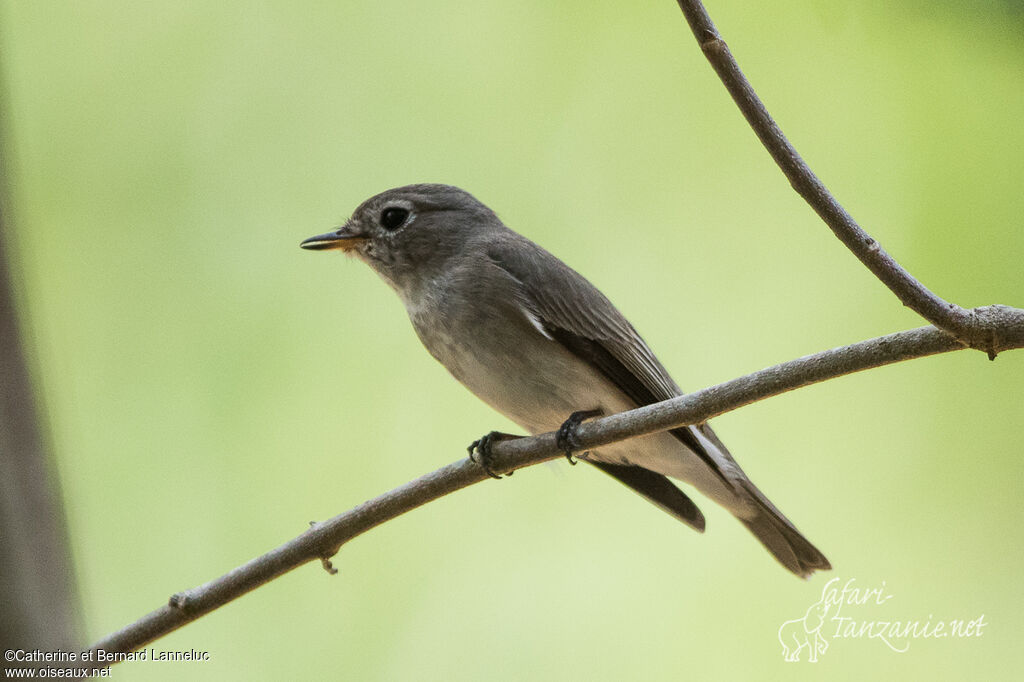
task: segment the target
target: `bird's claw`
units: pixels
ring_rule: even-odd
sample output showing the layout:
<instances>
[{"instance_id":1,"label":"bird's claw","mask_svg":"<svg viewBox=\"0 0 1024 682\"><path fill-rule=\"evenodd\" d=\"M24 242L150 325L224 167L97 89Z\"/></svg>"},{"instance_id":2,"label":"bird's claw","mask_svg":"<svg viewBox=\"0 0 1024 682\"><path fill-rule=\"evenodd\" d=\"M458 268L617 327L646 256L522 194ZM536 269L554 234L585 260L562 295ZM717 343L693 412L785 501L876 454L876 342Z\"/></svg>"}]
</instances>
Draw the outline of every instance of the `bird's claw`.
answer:
<instances>
[{"instance_id":1,"label":"bird's claw","mask_svg":"<svg viewBox=\"0 0 1024 682\"><path fill-rule=\"evenodd\" d=\"M511 439L519 437L513 435L495 431L492 431L479 439L472 442L468 447L469 459L479 465L491 478L498 479L503 479L502 475L495 473L491 465L492 456L491 449L493 443ZM510 476L515 472L509 472L506 476Z\"/></svg>"},{"instance_id":2,"label":"bird's claw","mask_svg":"<svg viewBox=\"0 0 1024 682\"><path fill-rule=\"evenodd\" d=\"M580 424L586 419L599 416L603 413L600 409L574 411L559 428L556 435L556 442L559 449L564 452L567 460L571 465L575 465L576 461L573 455L574 452L579 450L580 445L578 440L577 431Z\"/></svg>"}]
</instances>

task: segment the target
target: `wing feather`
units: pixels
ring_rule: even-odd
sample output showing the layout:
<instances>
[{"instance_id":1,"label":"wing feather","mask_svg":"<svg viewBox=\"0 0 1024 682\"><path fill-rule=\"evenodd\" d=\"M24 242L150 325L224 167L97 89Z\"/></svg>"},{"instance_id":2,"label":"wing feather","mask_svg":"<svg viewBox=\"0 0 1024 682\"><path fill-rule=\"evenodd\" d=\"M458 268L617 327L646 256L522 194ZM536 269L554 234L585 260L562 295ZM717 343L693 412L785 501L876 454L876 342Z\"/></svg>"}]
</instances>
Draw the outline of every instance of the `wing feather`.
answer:
<instances>
[{"instance_id":1,"label":"wing feather","mask_svg":"<svg viewBox=\"0 0 1024 682\"><path fill-rule=\"evenodd\" d=\"M522 285L523 303L551 337L577 356L593 365L634 403L639 407L681 395L682 391L634 328L604 295L582 276L545 250L518 234L510 232L506 237L493 240L487 248L487 256ZM730 488L734 485L688 426L669 431L707 464L712 471ZM727 450L722 449L722 455L731 461Z\"/></svg>"}]
</instances>

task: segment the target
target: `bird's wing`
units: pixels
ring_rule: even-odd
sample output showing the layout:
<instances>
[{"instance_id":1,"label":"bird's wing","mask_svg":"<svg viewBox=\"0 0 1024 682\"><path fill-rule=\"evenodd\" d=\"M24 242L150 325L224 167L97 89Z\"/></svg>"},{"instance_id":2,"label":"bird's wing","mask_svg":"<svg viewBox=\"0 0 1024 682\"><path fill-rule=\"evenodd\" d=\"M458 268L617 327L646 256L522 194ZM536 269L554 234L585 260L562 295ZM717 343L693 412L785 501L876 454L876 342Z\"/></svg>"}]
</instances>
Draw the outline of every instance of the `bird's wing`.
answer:
<instances>
[{"instance_id":1,"label":"bird's wing","mask_svg":"<svg viewBox=\"0 0 1024 682\"><path fill-rule=\"evenodd\" d=\"M546 331L577 354L595 355L596 363L639 406L681 395L681 391L638 333L601 292L583 277L542 248L522 238L526 246L500 241L491 244L487 252L490 259L520 283L525 297L524 303L543 324Z\"/></svg>"},{"instance_id":2,"label":"bird's wing","mask_svg":"<svg viewBox=\"0 0 1024 682\"><path fill-rule=\"evenodd\" d=\"M596 364L639 406L681 395L681 391L633 327L600 291L584 278L545 250L522 237L522 243L518 244L503 240L492 241L487 250L488 257L521 284L522 302L542 323L546 331L578 355L595 355Z\"/></svg>"},{"instance_id":3,"label":"bird's wing","mask_svg":"<svg viewBox=\"0 0 1024 682\"><path fill-rule=\"evenodd\" d=\"M603 294L587 280L545 250L522 237L520 245L497 239L488 247L487 256L521 284L522 302L538 320L549 335L576 355L592 364L639 407L679 396L682 392L634 328ZM713 468L717 467L697 438L687 429L677 429L672 432Z\"/></svg>"},{"instance_id":4,"label":"bird's wing","mask_svg":"<svg viewBox=\"0 0 1024 682\"><path fill-rule=\"evenodd\" d=\"M596 367L613 384L639 407L683 394L679 388L634 328L599 290L583 277L546 251L525 238L514 235L507 239L496 239L489 244L486 252L489 259L521 284L522 303L541 324L545 332L575 355ZM707 451L689 426L669 431L706 463L729 487L733 486L713 457ZM723 450L722 456L731 460L728 452Z\"/></svg>"}]
</instances>

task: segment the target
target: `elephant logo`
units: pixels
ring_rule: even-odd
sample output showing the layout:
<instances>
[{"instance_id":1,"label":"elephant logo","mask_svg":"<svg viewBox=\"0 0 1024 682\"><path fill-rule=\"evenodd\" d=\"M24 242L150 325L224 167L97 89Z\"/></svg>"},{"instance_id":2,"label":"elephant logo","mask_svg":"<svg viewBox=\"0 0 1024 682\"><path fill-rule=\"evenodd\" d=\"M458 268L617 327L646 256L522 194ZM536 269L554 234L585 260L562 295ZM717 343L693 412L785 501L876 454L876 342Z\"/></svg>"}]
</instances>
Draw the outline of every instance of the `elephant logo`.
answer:
<instances>
[{"instance_id":1,"label":"elephant logo","mask_svg":"<svg viewBox=\"0 0 1024 682\"><path fill-rule=\"evenodd\" d=\"M781 625L778 631L778 639L783 648L784 659L788 662L796 662L800 660L801 651L807 650L809 662L817 662L819 654L824 654L829 646L828 641L822 636L821 631L831 606L822 595L821 599L809 607L803 617L785 622Z\"/></svg>"}]
</instances>

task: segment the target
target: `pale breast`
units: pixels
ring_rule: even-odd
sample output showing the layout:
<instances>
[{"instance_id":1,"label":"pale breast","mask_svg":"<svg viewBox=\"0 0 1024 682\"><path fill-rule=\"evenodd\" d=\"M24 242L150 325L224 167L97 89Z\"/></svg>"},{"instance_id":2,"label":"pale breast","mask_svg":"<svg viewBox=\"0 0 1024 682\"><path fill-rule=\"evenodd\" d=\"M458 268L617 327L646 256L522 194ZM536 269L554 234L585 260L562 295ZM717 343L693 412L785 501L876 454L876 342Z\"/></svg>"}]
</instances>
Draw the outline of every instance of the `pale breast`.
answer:
<instances>
[{"instance_id":1,"label":"pale breast","mask_svg":"<svg viewBox=\"0 0 1024 682\"><path fill-rule=\"evenodd\" d=\"M458 380L478 397L531 433L556 430L572 411L599 408L609 412L616 407L601 399L601 393L608 393L604 379L544 333L534 319L516 301L486 300L487 305L460 305L450 297L446 300L437 299L409 309L410 318L424 346Z\"/></svg>"}]
</instances>

